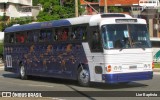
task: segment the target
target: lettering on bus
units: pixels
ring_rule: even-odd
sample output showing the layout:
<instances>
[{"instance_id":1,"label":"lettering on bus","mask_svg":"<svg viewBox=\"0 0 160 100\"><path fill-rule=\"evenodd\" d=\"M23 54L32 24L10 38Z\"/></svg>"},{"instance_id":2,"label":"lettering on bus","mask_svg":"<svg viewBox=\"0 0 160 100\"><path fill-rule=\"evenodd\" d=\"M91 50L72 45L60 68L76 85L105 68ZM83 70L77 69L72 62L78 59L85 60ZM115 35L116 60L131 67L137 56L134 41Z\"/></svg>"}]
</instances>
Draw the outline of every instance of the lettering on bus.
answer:
<instances>
[{"instance_id":1,"label":"lettering on bus","mask_svg":"<svg viewBox=\"0 0 160 100\"><path fill-rule=\"evenodd\" d=\"M116 21L115 19L116 23L130 23L137 22L137 19L116 19Z\"/></svg>"}]
</instances>

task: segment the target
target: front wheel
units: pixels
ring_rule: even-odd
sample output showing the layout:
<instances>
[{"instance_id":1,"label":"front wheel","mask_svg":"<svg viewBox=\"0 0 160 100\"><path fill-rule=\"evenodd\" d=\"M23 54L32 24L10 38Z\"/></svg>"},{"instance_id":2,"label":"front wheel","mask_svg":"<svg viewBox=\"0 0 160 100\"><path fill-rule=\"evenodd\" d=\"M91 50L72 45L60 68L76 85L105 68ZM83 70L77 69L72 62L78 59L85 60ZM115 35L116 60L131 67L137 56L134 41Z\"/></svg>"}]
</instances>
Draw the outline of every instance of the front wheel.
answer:
<instances>
[{"instance_id":1,"label":"front wheel","mask_svg":"<svg viewBox=\"0 0 160 100\"><path fill-rule=\"evenodd\" d=\"M78 83L82 86L89 86L90 82L90 80L89 71L87 69L79 68L78 71Z\"/></svg>"},{"instance_id":2,"label":"front wheel","mask_svg":"<svg viewBox=\"0 0 160 100\"><path fill-rule=\"evenodd\" d=\"M26 70L23 64L22 66L21 64L20 69L20 73L19 71L20 75L20 78L24 80L27 79Z\"/></svg>"}]
</instances>

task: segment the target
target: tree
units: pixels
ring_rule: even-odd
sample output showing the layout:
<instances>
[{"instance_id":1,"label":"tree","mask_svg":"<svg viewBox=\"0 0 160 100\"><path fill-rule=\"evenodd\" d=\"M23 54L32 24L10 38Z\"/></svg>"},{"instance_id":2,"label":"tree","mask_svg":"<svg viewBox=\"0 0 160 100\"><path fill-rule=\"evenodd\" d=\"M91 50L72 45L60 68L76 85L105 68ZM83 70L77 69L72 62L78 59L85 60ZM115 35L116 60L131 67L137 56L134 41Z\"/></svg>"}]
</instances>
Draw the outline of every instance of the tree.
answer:
<instances>
[{"instance_id":1,"label":"tree","mask_svg":"<svg viewBox=\"0 0 160 100\"><path fill-rule=\"evenodd\" d=\"M13 18L8 22L1 22L0 25L0 31L4 31L4 29L11 26L15 24L20 24L21 25L30 23L34 21L34 18L32 17L22 17L18 18Z\"/></svg>"},{"instance_id":2,"label":"tree","mask_svg":"<svg viewBox=\"0 0 160 100\"><path fill-rule=\"evenodd\" d=\"M39 0L33 0L32 3L33 1L33 6L37 6L39 4Z\"/></svg>"},{"instance_id":3,"label":"tree","mask_svg":"<svg viewBox=\"0 0 160 100\"><path fill-rule=\"evenodd\" d=\"M39 15L37 17L38 21L46 21L55 20L67 18L74 17L75 15L75 6L74 4L75 0L39 0L39 2L42 6L43 7L43 11L40 11ZM81 13L83 11L82 8L81 9L79 4L79 12Z\"/></svg>"},{"instance_id":4,"label":"tree","mask_svg":"<svg viewBox=\"0 0 160 100\"><path fill-rule=\"evenodd\" d=\"M109 6L109 11L113 13L119 13L123 12L123 9L119 7L111 6L110 8Z\"/></svg>"}]
</instances>

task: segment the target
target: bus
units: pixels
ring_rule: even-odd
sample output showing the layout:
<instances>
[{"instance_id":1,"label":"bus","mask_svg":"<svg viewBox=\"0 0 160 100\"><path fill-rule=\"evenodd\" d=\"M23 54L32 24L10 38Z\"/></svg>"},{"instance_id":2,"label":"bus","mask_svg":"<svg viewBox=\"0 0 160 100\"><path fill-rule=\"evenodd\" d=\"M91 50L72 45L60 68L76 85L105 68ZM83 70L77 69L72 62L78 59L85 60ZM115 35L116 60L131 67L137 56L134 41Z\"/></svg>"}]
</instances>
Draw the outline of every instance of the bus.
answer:
<instances>
[{"instance_id":1,"label":"bus","mask_svg":"<svg viewBox=\"0 0 160 100\"><path fill-rule=\"evenodd\" d=\"M99 82L112 84L116 83L127 83L133 81L143 80L147 80L152 79L153 75L152 67L153 69L152 51L146 21L143 19L132 18L132 17L126 14L116 13L103 13L105 14L88 15L72 18L51 21L45 22L34 23L23 25L18 25L6 28L4 32L5 32L4 47L4 53L5 71L10 71L15 73L19 75L22 79L26 79L28 75L29 76L38 76L58 78L76 80L80 85L84 86L88 86L92 82Z\"/></svg>"}]
</instances>

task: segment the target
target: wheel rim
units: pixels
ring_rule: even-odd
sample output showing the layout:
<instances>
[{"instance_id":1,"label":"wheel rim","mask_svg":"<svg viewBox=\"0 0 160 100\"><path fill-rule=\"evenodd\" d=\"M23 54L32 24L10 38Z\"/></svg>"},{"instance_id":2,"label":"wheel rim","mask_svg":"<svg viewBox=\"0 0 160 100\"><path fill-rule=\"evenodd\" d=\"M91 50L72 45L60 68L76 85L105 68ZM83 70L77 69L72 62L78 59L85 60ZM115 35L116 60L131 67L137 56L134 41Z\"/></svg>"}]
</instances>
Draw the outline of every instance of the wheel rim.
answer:
<instances>
[{"instance_id":1,"label":"wheel rim","mask_svg":"<svg viewBox=\"0 0 160 100\"><path fill-rule=\"evenodd\" d=\"M80 78L81 82L86 83L88 83L89 79L89 74L87 70L82 70L80 73Z\"/></svg>"},{"instance_id":2,"label":"wheel rim","mask_svg":"<svg viewBox=\"0 0 160 100\"><path fill-rule=\"evenodd\" d=\"M25 75L25 71L24 66L21 66L21 68L20 72L22 77Z\"/></svg>"}]
</instances>

